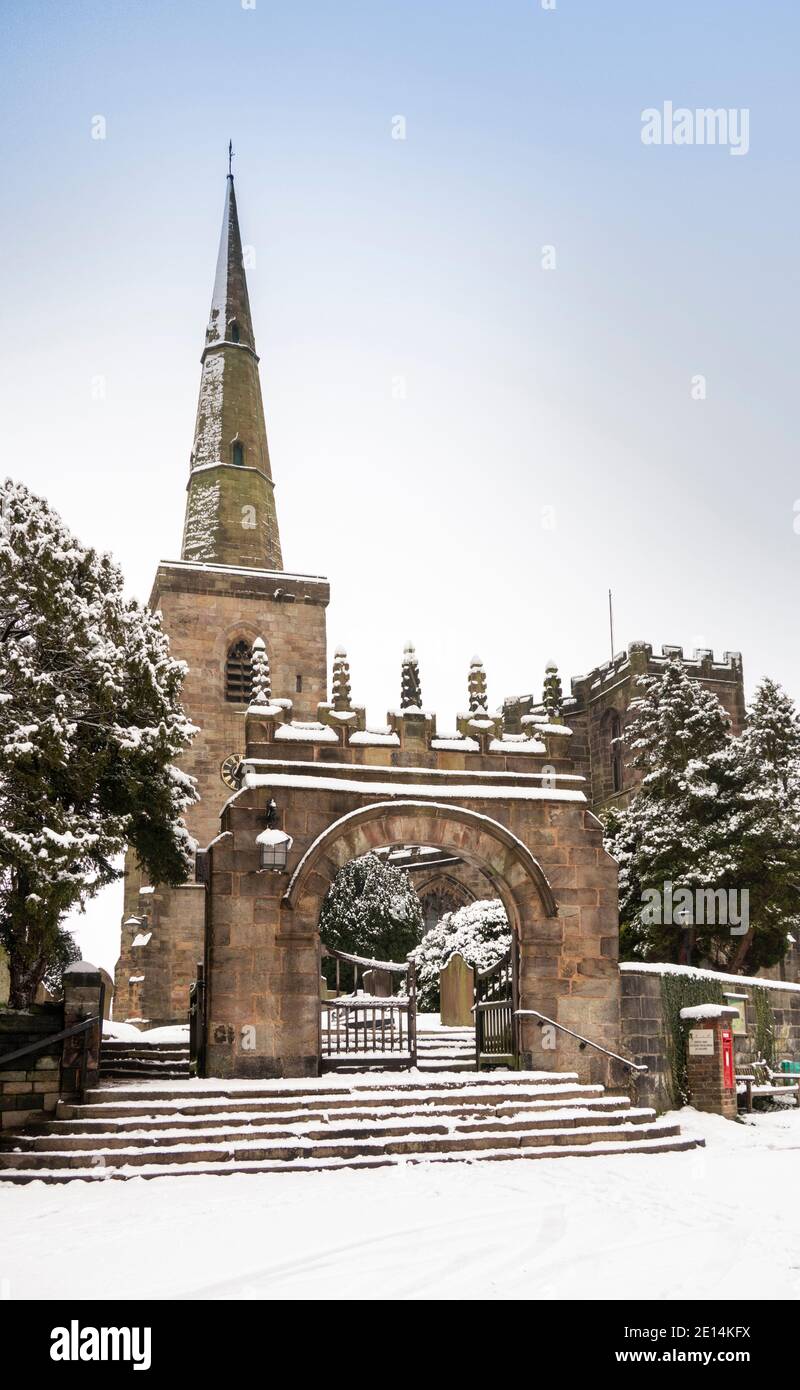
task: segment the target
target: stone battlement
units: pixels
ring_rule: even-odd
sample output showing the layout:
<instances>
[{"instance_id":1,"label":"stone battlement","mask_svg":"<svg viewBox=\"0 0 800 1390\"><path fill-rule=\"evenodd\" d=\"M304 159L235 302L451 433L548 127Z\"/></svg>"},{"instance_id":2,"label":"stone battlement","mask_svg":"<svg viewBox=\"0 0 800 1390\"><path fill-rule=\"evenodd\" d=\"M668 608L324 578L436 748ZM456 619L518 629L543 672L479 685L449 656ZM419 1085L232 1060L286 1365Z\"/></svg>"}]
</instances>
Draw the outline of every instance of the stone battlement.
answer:
<instances>
[{"instance_id":1,"label":"stone battlement","mask_svg":"<svg viewBox=\"0 0 800 1390\"><path fill-rule=\"evenodd\" d=\"M663 644L660 653L654 653L652 645L641 640L629 644L627 650L616 654L613 660L601 664L583 675L571 679L572 700L579 706L583 706L620 681L635 676L660 675L668 661L677 657L681 660L688 673L699 679L723 681L732 684L741 684L743 677L742 655L738 652L724 652L720 660L715 660L713 649L695 649L691 657L685 656L682 646Z\"/></svg>"}]
</instances>

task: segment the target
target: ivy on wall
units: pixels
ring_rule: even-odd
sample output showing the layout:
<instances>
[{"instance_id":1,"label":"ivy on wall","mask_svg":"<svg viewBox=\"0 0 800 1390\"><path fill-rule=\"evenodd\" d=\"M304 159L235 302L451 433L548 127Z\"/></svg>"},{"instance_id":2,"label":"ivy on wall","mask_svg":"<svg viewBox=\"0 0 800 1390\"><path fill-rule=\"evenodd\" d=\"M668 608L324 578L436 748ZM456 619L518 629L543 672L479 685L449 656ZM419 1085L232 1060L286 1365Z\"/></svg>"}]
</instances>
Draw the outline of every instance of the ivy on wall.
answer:
<instances>
[{"instance_id":1,"label":"ivy on wall","mask_svg":"<svg viewBox=\"0 0 800 1390\"><path fill-rule=\"evenodd\" d=\"M669 1081L673 1105L679 1106L687 1103L689 1099L687 1075L687 1044L688 1030L680 1015L683 1008L706 1003L725 1004L721 983L712 980L677 974L666 974L661 977L661 989Z\"/></svg>"},{"instance_id":2,"label":"ivy on wall","mask_svg":"<svg viewBox=\"0 0 800 1390\"><path fill-rule=\"evenodd\" d=\"M752 1001L754 1008L756 1021L755 1042L756 1055L758 1059L766 1060L771 1067L775 1065L775 1020L768 989L757 985L752 990Z\"/></svg>"}]
</instances>

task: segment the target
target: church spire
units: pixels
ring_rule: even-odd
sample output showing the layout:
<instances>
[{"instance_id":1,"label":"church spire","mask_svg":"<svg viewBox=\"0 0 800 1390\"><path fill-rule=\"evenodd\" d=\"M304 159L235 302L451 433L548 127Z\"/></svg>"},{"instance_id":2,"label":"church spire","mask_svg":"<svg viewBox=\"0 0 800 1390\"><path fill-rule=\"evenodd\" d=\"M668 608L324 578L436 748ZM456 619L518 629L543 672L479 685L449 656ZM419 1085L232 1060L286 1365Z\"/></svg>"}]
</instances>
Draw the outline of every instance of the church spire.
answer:
<instances>
[{"instance_id":1,"label":"church spire","mask_svg":"<svg viewBox=\"0 0 800 1390\"><path fill-rule=\"evenodd\" d=\"M185 560L276 570L283 568L254 336L239 227L233 173L229 172L211 308L202 360L202 372L190 473L182 555ZM233 151L229 145L229 170Z\"/></svg>"}]
</instances>

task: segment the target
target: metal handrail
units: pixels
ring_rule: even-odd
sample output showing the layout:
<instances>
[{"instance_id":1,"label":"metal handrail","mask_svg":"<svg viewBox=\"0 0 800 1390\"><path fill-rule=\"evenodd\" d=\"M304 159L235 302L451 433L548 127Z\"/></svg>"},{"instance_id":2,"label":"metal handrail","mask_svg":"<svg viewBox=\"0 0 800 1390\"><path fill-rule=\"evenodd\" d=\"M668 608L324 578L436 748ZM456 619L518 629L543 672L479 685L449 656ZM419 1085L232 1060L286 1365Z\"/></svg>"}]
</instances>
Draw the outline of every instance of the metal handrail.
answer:
<instances>
[{"instance_id":1,"label":"metal handrail","mask_svg":"<svg viewBox=\"0 0 800 1390\"><path fill-rule=\"evenodd\" d=\"M33 1043L9 1053L0 1054L0 1069L21 1057L38 1051L52 1043L63 1040L69 1037L88 1030L92 1026L102 1022L99 1016L93 1016L69 1028L43 1038Z\"/></svg>"},{"instance_id":2,"label":"metal handrail","mask_svg":"<svg viewBox=\"0 0 800 1390\"><path fill-rule=\"evenodd\" d=\"M519 1009L515 1011L517 1016L531 1016L541 1020L539 1025L548 1024L578 1040L582 1050L586 1046L591 1047L616 1061L620 1062L631 1070L638 1073L646 1073L649 1069L645 1064L638 1064L624 1057L581 1035L555 1020L535 1010L529 1009Z\"/></svg>"}]
</instances>

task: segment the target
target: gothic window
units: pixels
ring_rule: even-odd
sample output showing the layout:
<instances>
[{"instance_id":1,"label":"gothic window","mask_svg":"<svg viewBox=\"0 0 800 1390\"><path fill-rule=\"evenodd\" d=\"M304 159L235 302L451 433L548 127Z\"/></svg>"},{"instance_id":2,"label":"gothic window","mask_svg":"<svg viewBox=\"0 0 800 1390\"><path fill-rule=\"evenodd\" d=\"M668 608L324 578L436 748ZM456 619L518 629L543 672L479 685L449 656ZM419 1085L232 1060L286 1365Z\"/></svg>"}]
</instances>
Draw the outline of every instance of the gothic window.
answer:
<instances>
[{"instance_id":1,"label":"gothic window","mask_svg":"<svg viewBox=\"0 0 800 1390\"><path fill-rule=\"evenodd\" d=\"M232 443L232 460L233 464L239 467L243 467L245 453L243 443L237 439Z\"/></svg>"},{"instance_id":2,"label":"gothic window","mask_svg":"<svg viewBox=\"0 0 800 1390\"><path fill-rule=\"evenodd\" d=\"M252 690L252 648L246 640L242 639L232 645L228 652L225 668L225 697L227 701L238 703L249 703Z\"/></svg>"},{"instance_id":3,"label":"gothic window","mask_svg":"<svg viewBox=\"0 0 800 1390\"><path fill-rule=\"evenodd\" d=\"M240 341L240 332L238 323L234 318L229 325L229 331L230 341L237 343Z\"/></svg>"},{"instance_id":4,"label":"gothic window","mask_svg":"<svg viewBox=\"0 0 800 1390\"><path fill-rule=\"evenodd\" d=\"M617 711L612 711L608 721L609 743L609 751L612 789L615 794L621 791L623 787L623 752L620 740L622 733L622 726L620 716Z\"/></svg>"}]
</instances>

